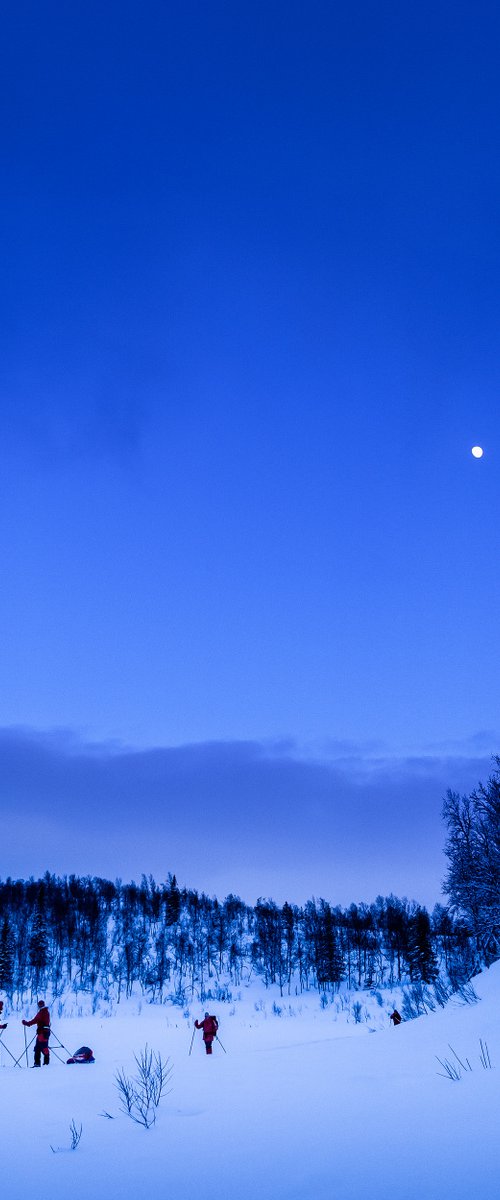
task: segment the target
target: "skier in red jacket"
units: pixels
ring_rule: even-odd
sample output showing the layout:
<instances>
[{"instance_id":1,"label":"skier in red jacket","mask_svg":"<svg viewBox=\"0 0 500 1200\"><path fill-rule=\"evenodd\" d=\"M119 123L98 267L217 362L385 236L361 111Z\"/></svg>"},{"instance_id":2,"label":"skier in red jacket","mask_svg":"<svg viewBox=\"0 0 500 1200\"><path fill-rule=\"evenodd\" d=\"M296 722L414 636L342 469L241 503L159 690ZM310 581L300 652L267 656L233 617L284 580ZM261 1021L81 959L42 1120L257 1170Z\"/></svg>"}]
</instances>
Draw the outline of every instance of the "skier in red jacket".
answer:
<instances>
[{"instance_id":1,"label":"skier in red jacket","mask_svg":"<svg viewBox=\"0 0 500 1200\"><path fill-rule=\"evenodd\" d=\"M203 1022L194 1021L196 1029L203 1029L203 1038L207 1055L208 1054L212 1054L212 1043L217 1034L217 1032L219 1025L217 1018L206 1011Z\"/></svg>"},{"instance_id":2,"label":"skier in red jacket","mask_svg":"<svg viewBox=\"0 0 500 1200\"><path fill-rule=\"evenodd\" d=\"M34 1067L41 1067L41 1055L43 1054L44 1065L49 1065L50 1058L48 1041L50 1033L50 1016L49 1011L43 1000L38 1000L38 1012L32 1020L28 1021L23 1019L22 1024L26 1027L36 1025L37 1030L34 1053Z\"/></svg>"},{"instance_id":3,"label":"skier in red jacket","mask_svg":"<svg viewBox=\"0 0 500 1200\"><path fill-rule=\"evenodd\" d=\"M3 1011L4 1003L1 999L0 1002L0 1020L4 1012ZM0 1031L2 1031L7 1028L7 1023L2 1023L4 1024L0 1024Z\"/></svg>"}]
</instances>

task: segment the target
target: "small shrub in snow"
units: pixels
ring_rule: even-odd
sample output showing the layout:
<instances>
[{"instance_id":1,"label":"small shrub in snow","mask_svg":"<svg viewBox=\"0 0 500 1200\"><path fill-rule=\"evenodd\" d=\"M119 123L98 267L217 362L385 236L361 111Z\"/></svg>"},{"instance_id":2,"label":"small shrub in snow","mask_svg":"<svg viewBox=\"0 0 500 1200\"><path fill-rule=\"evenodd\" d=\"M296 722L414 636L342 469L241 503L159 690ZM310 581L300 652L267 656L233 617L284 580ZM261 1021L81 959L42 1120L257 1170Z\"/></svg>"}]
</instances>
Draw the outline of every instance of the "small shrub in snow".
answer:
<instances>
[{"instance_id":1,"label":"small shrub in snow","mask_svg":"<svg viewBox=\"0 0 500 1200\"><path fill-rule=\"evenodd\" d=\"M200 994L200 1002L205 1003L208 1001L215 1001L221 1003L231 1002L233 998L233 994L229 986L217 984L219 985L207 991L202 990Z\"/></svg>"},{"instance_id":2,"label":"small shrub in snow","mask_svg":"<svg viewBox=\"0 0 500 1200\"><path fill-rule=\"evenodd\" d=\"M437 1002L441 1007L444 1007L448 1001L451 993L442 980L436 979L433 986L434 995Z\"/></svg>"},{"instance_id":3,"label":"small shrub in snow","mask_svg":"<svg viewBox=\"0 0 500 1200\"><path fill-rule=\"evenodd\" d=\"M168 997L168 1001L174 1006L182 1008L186 1007L186 992L184 988L179 985L178 989L174 992L170 993Z\"/></svg>"},{"instance_id":4,"label":"small shrub in snow","mask_svg":"<svg viewBox=\"0 0 500 1200\"><path fill-rule=\"evenodd\" d=\"M458 1056L450 1044L449 1047L457 1063L450 1062L446 1058L443 1062L439 1057L438 1060L443 1067L445 1072L445 1076L454 1081L458 1081L462 1077L462 1073L473 1071L468 1059L464 1063Z\"/></svg>"},{"instance_id":5,"label":"small shrub in snow","mask_svg":"<svg viewBox=\"0 0 500 1200\"><path fill-rule=\"evenodd\" d=\"M173 1089L167 1087L172 1075L173 1068L170 1064L170 1060L163 1061L160 1054L151 1052L146 1045L145 1050L134 1056L138 1073L130 1079L121 1068L115 1075L116 1085L119 1094L122 1111L136 1123L148 1129L156 1122L156 1111L163 1096L169 1093Z\"/></svg>"},{"instance_id":6,"label":"small shrub in snow","mask_svg":"<svg viewBox=\"0 0 500 1200\"><path fill-rule=\"evenodd\" d=\"M479 998L471 982L468 982L461 985L458 989L457 995L459 996L463 1004L472 1005L478 1002Z\"/></svg>"},{"instance_id":7,"label":"small shrub in snow","mask_svg":"<svg viewBox=\"0 0 500 1200\"><path fill-rule=\"evenodd\" d=\"M401 1004L401 1012L404 1020L411 1020L421 1015L421 1013L418 1002L413 992L413 989L404 989Z\"/></svg>"},{"instance_id":8,"label":"small shrub in snow","mask_svg":"<svg viewBox=\"0 0 500 1200\"><path fill-rule=\"evenodd\" d=\"M73 1118L70 1125L71 1142L70 1147L66 1148L60 1147L53 1147L51 1144L51 1149L53 1153L59 1153L64 1152L65 1149L76 1150L80 1142L83 1128L81 1124L78 1128Z\"/></svg>"},{"instance_id":9,"label":"small shrub in snow","mask_svg":"<svg viewBox=\"0 0 500 1200\"><path fill-rule=\"evenodd\" d=\"M450 997L449 989L442 980L437 979L431 984L426 984L419 980L403 990L402 1014L407 1021L436 1010L437 1005L444 1008ZM472 999L464 1002L473 1002Z\"/></svg>"},{"instance_id":10,"label":"small shrub in snow","mask_svg":"<svg viewBox=\"0 0 500 1200\"><path fill-rule=\"evenodd\" d=\"M71 1150L75 1150L79 1144L81 1139L83 1127L81 1123L78 1129L75 1122L73 1118L70 1125L71 1141Z\"/></svg>"},{"instance_id":11,"label":"small shrub in snow","mask_svg":"<svg viewBox=\"0 0 500 1200\"><path fill-rule=\"evenodd\" d=\"M281 1017L283 1009L279 1006L274 1002L273 1001L273 1006L272 1010L275 1016Z\"/></svg>"},{"instance_id":12,"label":"small shrub in snow","mask_svg":"<svg viewBox=\"0 0 500 1200\"><path fill-rule=\"evenodd\" d=\"M480 1037L480 1046L481 1050L480 1057L480 1062L484 1069L492 1069L492 1066L489 1053L488 1047L486 1043L484 1043Z\"/></svg>"},{"instance_id":13,"label":"small shrub in snow","mask_svg":"<svg viewBox=\"0 0 500 1200\"><path fill-rule=\"evenodd\" d=\"M352 1011L355 1023L361 1023L362 1013L362 1005L360 1001L355 1001L352 1006Z\"/></svg>"},{"instance_id":14,"label":"small shrub in snow","mask_svg":"<svg viewBox=\"0 0 500 1200\"><path fill-rule=\"evenodd\" d=\"M438 1072L438 1074L445 1078L448 1078L453 1081L459 1081L462 1075L461 1070L454 1063L450 1063L448 1059L443 1060L436 1056L437 1060L443 1068L443 1072Z\"/></svg>"},{"instance_id":15,"label":"small shrub in snow","mask_svg":"<svg viewBox=\"0 0 500 1200\"><path fill-rule=\"evenodd\" d=\"M402 1015L405 1020L410 1020L422 1015L435 1011L436 1005L436 1001L431 988L419 981L417 981L409 987L404 989L402 1003Z\"/></svg>"},{"instance_id":16,"label":"small shrub in snow","mask_svg":"<svg viewBox=\"0 0 500 1200\"><path fill-rule=\"evenodd\" d=\"M456 1053L452 1046L448 1045L451 1051L455 1061L451 1061L447 1059L443 1060L436 1056L438 1061L443 1068L443 1072L437 1073L453 1081L459 1081L464 1073L471 1072L472 1067L468 1058L463 1061ZM487 1044L480 1037L480 1062L485 1070L492 1069L491 1061Z\"/></svg>"}]
</instances>

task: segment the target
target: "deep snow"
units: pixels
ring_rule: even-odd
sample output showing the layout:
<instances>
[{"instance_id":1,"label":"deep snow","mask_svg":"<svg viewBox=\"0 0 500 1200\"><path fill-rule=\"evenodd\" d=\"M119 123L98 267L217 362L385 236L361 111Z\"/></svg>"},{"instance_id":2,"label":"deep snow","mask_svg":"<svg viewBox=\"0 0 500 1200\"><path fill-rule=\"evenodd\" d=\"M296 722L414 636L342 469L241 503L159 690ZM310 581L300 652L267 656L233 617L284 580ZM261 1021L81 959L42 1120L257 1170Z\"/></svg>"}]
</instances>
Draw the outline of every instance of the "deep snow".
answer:
<instances>
[{"instance_id":1,"label":"deep snow","mask_svg":"<svg viewBox=\"0 0 500 1200\"><path fill-rule=\"evenodd\" d=\"M253 982L235 1005L210 1004L192 1007L189 1018L173 1007L121 1004L114 1016L57 1017L53 1009L53 1029L70 1052L85 1043L95 1050L94 1066L65 1066L54 1057L48 1070L17 1069L2 1049L0 1080L2 1099L1 1144L2 1190L10 1200L31 1196L39 1200L127 1200L140 1196L197 1200L375 1200L393 1195L403 1200L468 1200L472 1195L494 1200L500 1195L500 1091L500 962L474 980L479 1003L467 1006L452 999L445 1008L394 1028L387 1022L393 996L386 993L384 1006L363 995L363 1022L354 1024L351 1006L338 1013L339 1003L322 1010L318 996L282 998ZM146 1043L173 1062L172 1090L159 1107L156 1125L147 1132L121 1113L114 1078L117 1068L133 1069L133 1057ZM225 1055L217 1044L212 1058L206 1057L199 1033L189 1057L193 1020L207 1007L218 1014ZM437 1057L452 1059L450 1046L473 1067L456 1082L441 1077ZM17 1056L24 1047L21 1013L7 1013L6 1043ZM84 1127L79 1147L70 1152L70 1120ZM482 1068L479 1038L487 1043L493 1069ZM283 1009L280 1017L273 1012L273 1000Z\"/></svg>"}]
</instances>

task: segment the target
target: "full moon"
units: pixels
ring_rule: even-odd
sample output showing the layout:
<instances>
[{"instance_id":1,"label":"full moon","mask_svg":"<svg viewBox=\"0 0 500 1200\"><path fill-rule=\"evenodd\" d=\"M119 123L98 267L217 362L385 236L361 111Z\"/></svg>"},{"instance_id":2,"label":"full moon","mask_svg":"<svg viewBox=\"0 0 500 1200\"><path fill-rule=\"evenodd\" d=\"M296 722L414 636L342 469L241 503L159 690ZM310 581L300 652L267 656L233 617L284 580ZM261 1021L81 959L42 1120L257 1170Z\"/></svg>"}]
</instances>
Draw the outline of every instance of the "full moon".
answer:
<instances>
[{"instance_id":1,"label":"full moon","mask_svg":"<svg viewBox=\"0 0 500 1200\"><path fill-rule=\"evenodd\" d=\"M472 455L476 458L480 458L482 457L484 452L483 451L482 447L476 445L472 447L472 452L471 450Z\"/></svg>"}]
</instances>

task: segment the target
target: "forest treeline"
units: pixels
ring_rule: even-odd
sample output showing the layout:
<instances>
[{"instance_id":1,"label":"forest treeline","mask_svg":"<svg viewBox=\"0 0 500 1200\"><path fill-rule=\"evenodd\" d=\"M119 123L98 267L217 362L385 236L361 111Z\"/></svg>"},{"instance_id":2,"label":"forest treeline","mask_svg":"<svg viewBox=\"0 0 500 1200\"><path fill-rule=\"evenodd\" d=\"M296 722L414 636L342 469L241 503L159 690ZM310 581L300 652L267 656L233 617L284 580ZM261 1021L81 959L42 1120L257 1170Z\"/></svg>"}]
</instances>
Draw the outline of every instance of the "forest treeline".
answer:
<instances>
[{"instance_id":1,"label":"forest treeline","mask_svg":"<svg viewBox=\"0 0 500 1200\"><path fill-rule=\"evenodd\" d=\"M267 986L278 985L282 995L316 989L322 993L335 992L344 981L349 988L373 989L416 983L461 987L483 964L498 956L500 943L500 758L494 758L496 767L489 781L465 798L448 791L443 813L449 835L445 849L449 869L445 883L449 906L436 905L431 915L422 905L392 896L378 897L373 904L352 904L346 909L314 897L302 906L260 898L253 907L231 894L223 902L192 889L179 887L174 874L159 884L150 876L137 883L73 876L60 878L48 873L41 879L0 881L0 990L12 1000L49 991L53 998L70 990L116 1001L138 988L151 1002L168 1000L183 1005L193 999L228 998L230 990L257 974Z\"/></svg>"},{"instance_id":2,"label":"forest treeline","mask_svg":"<svg viewBox=\"0 0 500 1200\"><path fill-rule=\"evenodd\" d=\"M268 985L278 984L282 995L313 989L326 992L337 989L343 980L352 988L378 988L408 981L434 982L441 971L457 986L473 973L474 954L468 928L439 905L430 916L425 907L391 896L344 909L313 898L302 907L260 898L253 908L232 894L222 902L194 890L179 887L173 875L162 885L144 876L140 884L107 881L99 878L58 877L48 874L42 879L0 881L0 988L9 998L49 991L54 997L66 991L97 993L105 1000L130 995L136 984L151 1001L172 1000L180 1004L210 996L223 1000L228 989L256 974Z\"/></svg>"}]
</instances>

